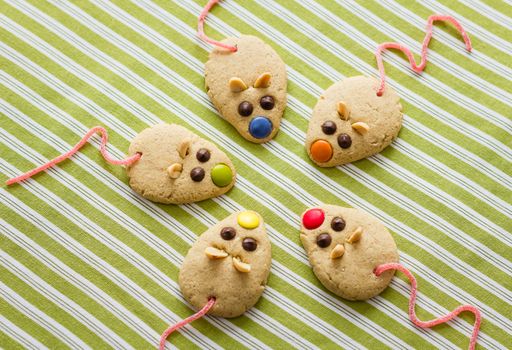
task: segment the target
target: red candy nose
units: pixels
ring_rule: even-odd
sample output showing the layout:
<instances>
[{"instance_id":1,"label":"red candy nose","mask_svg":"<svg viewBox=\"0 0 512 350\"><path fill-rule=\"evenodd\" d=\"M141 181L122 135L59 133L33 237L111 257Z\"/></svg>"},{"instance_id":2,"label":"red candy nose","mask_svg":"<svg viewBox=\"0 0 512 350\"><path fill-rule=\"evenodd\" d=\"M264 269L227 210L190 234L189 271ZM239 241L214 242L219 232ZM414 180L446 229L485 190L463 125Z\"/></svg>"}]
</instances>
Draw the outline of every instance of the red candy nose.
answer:
<instances>
[{"instance_id":1,"label":"red candy nose","mask_svg":"<svg viewBox=\"0 0 512 350\"><path fill-rule=\"evenodd\" d=\"M324 221L325 217L323 210L316 208L308 210L304 214L302 220L302 222L305 228L310 230L313 229L320 227Z\"/></svg>"}]
</instances>

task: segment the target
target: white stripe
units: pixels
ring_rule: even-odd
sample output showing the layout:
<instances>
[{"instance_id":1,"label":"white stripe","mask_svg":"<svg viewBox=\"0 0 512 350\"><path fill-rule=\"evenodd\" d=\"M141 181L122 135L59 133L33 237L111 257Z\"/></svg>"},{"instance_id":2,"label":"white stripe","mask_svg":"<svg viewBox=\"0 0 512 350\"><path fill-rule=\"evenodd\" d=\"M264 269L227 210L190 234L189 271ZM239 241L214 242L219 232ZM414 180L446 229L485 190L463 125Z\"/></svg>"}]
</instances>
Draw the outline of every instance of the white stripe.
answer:
<instances>
[{"instance_id":1,"label":"white stripe","mask_svg":"<svg viewBox=\"0 0 512 350\"><path fill-rule=\"evenodd\" d=\"M6 302L44 329L71 348L86 349L91 349L84 342L69 330L49 316L33 305L2 282L0 280L0 295L4 300ZM0 219L0 227L2 227L2 234L5 236L7 234L12 241L11 236L16 230L2 219ZM3 262L3 259L8 257L13 260L8 254L0 250L0 262Z\"/></svg>"},{"instance_id":2,"label":"white stripe","mask_svg":"<svg viewBox=\"0 0 512 350\"><path fill-rule=\"evenodd\" d=\"M0 331L4 333L24 347L26 349L41 350L48 349L48 348L23 330L17 326L8 319L1 314L0 315Z\"/></svg>"},{"instance_id":3,"label":"white stripe","mask_svg":"<svg viewBox=\"0 0 512 350\"><path fill-rule=\"evenodd\" d=\"M503 13L484 3L478 0L470 0L472 1L464 0L458 0L466 6L470 7L481 15L487 17L489 20L498 24L509 30L512 30L512 18L507 16Z\"/></svg>"},{"instance_id":4,"label":"white stripe","mask_svg":"<svg viewBox=\"0 0 512 350\"><path fill-rule=\"evenodd\" d=\"M215 220L213 219L210 221L215 222ZM291 272L290 271L289 275L293 274ZM235 208L235 210L238 210L238 208ZM370 327L370 329L374 329L372 328ZM42 133L41 132L41 134L42 134Z\"/></svg>"},{"instance_id":5,"label":"white stripe","mask_svg":"<svg viewBox=\"0 0 512 350\"><path fill-rule=\"evenodd\" d=\"M85 198L90 204L98 208L99 210L106 211L114 217L111 217L121 225L126 225L128 222L127 230L138 230L132 233L137 237L147 236L149 233L148 231L142 232L144 229L133 221L130 217L125 216L119 211L115 212L110 208L106 208L105 205L98 207L98 202L93 195ZM153 248L161 252L163 250L172 250L174 256L164 256L169 260L174 262L177 267L181 265L183 257L177 253L171 248L166 246L165 242L161 242L159 246ZM157 283L166 285L173 284L168 288L172 288L178 297L183 300L175 282L171 280L164 281L166 275L158 271L152 273L160 275ZM59 178L62 183L69 184L71 178L65 174L59 172L55 172L55 176ZM266 316L267 327L270 331L274 330L277 325L274 321ZM67 218L73 218L78 214L75 212L66 211L65 207L61 207L61 212L68 214ZM80 221L76 222L82 227L93 226L95 224L89 221L85 222ZM298 335L290 331L286 339L293 341L297 339ZM239 329L235 329L236 333L239 337L244 339L249 336L244 336L244 332ZM31 161L38 162L45 161L42 156L36 154L36 159L30 158ZM8 140L10 145L15 145L19 142L12 137ZM82 189L76 193L83 196L87 194L87 190ZM129 256L132 256L131 260L140 259L137 257L133 257L135 253L130 251ZM155 270L157 270L146 261L142 260L141 264L148 265ZM101 232L101 228L97 227L93 227L95 232ZM48 201L52 201L54 205L58 206L57 202L47 198ZM126 256L129 248L123 247ZM344 338L340 336L339 340L343 345ZM158 305L158 309L163 309L163 305ZM112 237L109 241L116 241ZM224 329L225 333L230 330ZM216 317L212 320L219 320ZM54 177L53 173L49 175ZM86 220L85 217L80 220ZM138 299L142 299L139 295ZM135 225L135 228L130 227ZM283 338L282 333L280 338Z\"/></svg>"},{"instance_id":6,"label":"white stripe","mask_svg":"<svg viewBox=\"0 0 512 350\"><path fill-rule=\"evenodd\" d=\"M101 338L114 349L134 349L115 333L79 305L54 288L19 262L12 258L7 259L9 256L5 254L0 257L2 261L2 265L16 275L23 281L32 288L36 290L45 297L49 299L66 312L71 315ZM0 197L4 198L5 190L0 187Z\"/></svg>"},{"instance_id":7,"label":"white stripe","mask_svg":"<svg viewBox=\"0 0 512 350\"><path fill-rule=\"evenodd\" d=\"M419 235L419 234L418 233L418 235ZM430 246L429 245L429 247L430 247Z\"/></svg>"},{"instance_id":8,"label":"white stripe","mask_svg":"<svg viewBox=\"0 0 512 350\"><path fill-rule=\"evenodd\" d=\"M473 86L477 86L479 90L498 100L508 104L512 104L512 94L498 87L481 77L454 63L449 59L433 50L429 50L428 55L428 60L452 75ZM367 23L371 25L376 29L384 33L395 41L402 43L417 53L421 53L422 42L414 39L407 35L403 32L388 24L373 13L362 6L355 2L344 2L338 1L338 3ZM347 28L343 27L344 23L338 16L313 2L311 7L317 12L321 13L326 20L325 22L332 25L333 28L341 32L341 28L348 33L354 28ZM487 62L475 59L474 48L471 55L465 55L471 61L481 66L476 68L483 68L488 69L501 76L499 72L493 71ZM356 38L364 41L375 51L377 43L372 41L361 32L356 32ZM393 56L395 63L404 63L403 58L397 59ZM505 77L512 79L512 72L507 72ZM437 38L438 31L437 29L433 37ZM307 0L298 0L303 3ZM482 57L477 54L476 58Z\"/></svg>"},{"instance_id":9,"label":"white stripe","mask_svg":"<svg viewBox=\"0 0 512 350\"><path fill-rule=\"evenodd\" d=\"M396 89L404 99L412 99L418 108L422 109L426 112L431 112L426 107L440 111L436 112L443 116L437 119L446 124L448 120L455 131L465 133L466 129L472 131L472 138L478 137L485 139L484 144L488 143L501 152L504 158L512 159L511 155L505 151L509 148L499 140L469 124L444 110L438 110L439 108L388 77L388 83ZM453 90L450 86L445 85L441 82L424 74L419 76L411 71L403 62L401 69L405 74L416 77L420 82L425 81L429 83L424 85L430 88L434 87L436 91L442 91L446 95L450 95L454 101L458 100L459 106L466 109L468 105L472 106L470 112L474 109L479 110L479 115L484 115L497 126L512 131L512 127L506 117L483 106ZM299 50L304 51L304 49L275 28L271 27L268 23L263 24L261 20L239 5L233 2L227 2L220 4L241 19L255 27L258 31L293 53ZM370 66L330 39L325 37L322 33L311 27L310 31L307 35L323 42L323 47L337 57L341 58L368 75L375 75L376 68ZM334 68L326 64L325 61L315 56L311 51L306 56L306 62L312 66L321 66L331 72L328 76L335 81L339 80L339 72L332 74ZM295 25L299 23L309 26L294 15ZM179 2L183 4L184 0L173 0ZM211 23L214 28L215 18Z\"/></svg>"},{"instance_id":10,"label":"white stripe","mask_svg":"<svg viewBox=\"0 0 512 350\"><path fill-rule=\"evenodd\" d=\"M512 51L512 43L494 34L470 20L464 17L459 13L457 15L459 21L463 22L467 32L474 32L483 39L486 43L507 54L510 54ZM429 1L419 0L419 3L427 8L440 13L450 13L454 11L436 1L427 0Z\"/></svg>"}]
</instances>

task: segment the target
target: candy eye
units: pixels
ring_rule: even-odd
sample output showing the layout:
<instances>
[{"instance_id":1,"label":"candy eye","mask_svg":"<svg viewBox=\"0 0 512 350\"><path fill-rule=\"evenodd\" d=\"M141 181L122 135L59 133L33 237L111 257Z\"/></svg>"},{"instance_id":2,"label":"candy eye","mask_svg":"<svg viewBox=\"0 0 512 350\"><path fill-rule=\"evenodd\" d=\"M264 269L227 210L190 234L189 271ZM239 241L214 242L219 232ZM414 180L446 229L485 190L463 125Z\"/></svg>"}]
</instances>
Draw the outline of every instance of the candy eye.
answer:
<instances>
[{"instance_id":1,"label":"candy eye","mask_svg":"<svg viewBox=\"0 0 512 350\"><path fill-rule=\"evenodd\" d=\"M205 173L204 169L200 167L196 167L191 170L190 175L191 179L195 182L200 182L204 179Z\"/></svg>"},{"instance_id":2,"label":"candy eye","mask_svg":"<svg viewBox=\"0 0 512 350\"><path fill-rule=\"evenodd\" d=\"M238 107L238 112L241 116L246 117L251 115L253 111L253 106L250 102L246 101L244 101L240 103Z\"/></svg>"},{"instance_id":3,"label":"candy eye","mask_svg":"<svg viewBox=\"0 0 512 350\"><path fill-rule=\"evenodd\" d=\"M260 104L263 109L265 110L269 110L273 109L275 104L274 99L272 96L263 96L260 100Z\"/></svg>"},{"instance_id":4,"label":"candy eye","mask_svg":"<svg viewBox=\"0 0 512 350\"><path fill-rule=\"evenodd\" d=\"M202 148L198 150L196 154L196 158L198 161L203 163L208 161L209 160L211 156L210 152L206 149L204 148Z\"/></svg>"},{"instance_id":5,"label":"candy eye","mask_svg":"<svg viewBox=\"0 0 512 350\"><path fill-rule=\"evenodd\" d=\"M321 127L324 134L329 135L331 135L335 133L337 129L337 128L336 124L332 121L327 121L323 123Z\"/></svg>"},{"instance_id":6,"label":"candy eye","mask_svg":"<svg viewBox=\"0 0 512 350\"><path fill-rule=\"evenodd\" d=\"M257 246L257 241L252 238L245 238L242 243L242 246L244 250L248 251L252 251L256 250Z\"/></svg>"},{"instance_id":7,"label":"candy eye","mask_svg":"<svg viewBox=\"0 0 512 350\"><path fill-rule=\"evenodd\" d=\"M343 133L339 135L337 139L339 146L344 149L348 148L351 146L352 142L351 137L347 134Z\"/></svg>"},{"instance_id":8,"label":"candy eye","mask_svg":"<svg viewBox=\"0 0 512 350\"><path fill-rule=\"evenodd\" d=\"M325 233L318 235L316 240L317 244L320 248L324 248L328 247L331 243L332 239L330 235L331 234Z\"/></svg>"},{"instance_id":9,"label":"candy eye","mask_svg":"<svg viewBox=\"0 0 512 350\"><path fill-rule=\"evenodd\" d=\"M331 222L331 228L336 231L341 231L345 228L346 224L343 218L339 217L334 217Z\"/></svg>"},{"instance_id":10,"label":"candy eye","mask_svg":"<svg viewBox=\"0 0 512 350\"><path fill-rule=\"evenodd\" d=\"M234 238L236 234L236 230L234 228L230 227L226 227L222 229L220 233L221 237L225 240L230 240Z\"/></svg>"}]
</instances>

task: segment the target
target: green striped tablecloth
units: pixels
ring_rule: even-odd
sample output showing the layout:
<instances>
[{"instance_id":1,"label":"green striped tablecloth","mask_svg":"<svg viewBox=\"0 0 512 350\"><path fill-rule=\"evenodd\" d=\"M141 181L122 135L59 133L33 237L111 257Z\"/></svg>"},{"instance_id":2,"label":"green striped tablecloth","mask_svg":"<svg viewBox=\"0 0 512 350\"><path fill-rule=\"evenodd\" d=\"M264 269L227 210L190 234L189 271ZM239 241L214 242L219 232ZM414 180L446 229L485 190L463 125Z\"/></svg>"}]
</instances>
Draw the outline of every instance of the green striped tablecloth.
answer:
<instances>
[{"instance_id":1,"label":"green striped tablecloth","mask_svg":"<svg viewBox=\"0 0 512 350\"><path fill-rule=\"evenodd\" d=\"M70 1L4 0L0 1L0 178L1 182L69 149L91 126L102 125L111 131L110 151L122 158L132 138L141 130L162 121L179 123L216 142L233 160L240 176L234 189L221 198L184 206L158 205L142 199L129 189L124 169L106 164L97 150L98 137L71 160L20 185L1 188L0 319L0 348L154 348L164 327L193 313L178 291L177 278L182 259L197 236L230 213L243 208L256 210L264 216L273 245L273 262L268 287L256 307L235 320L206 317L170 337L178 348L373 348L467 348L473 320L471 314L431 330L417 329L406 316L409 286L400 274L384 293L366 302L347 302L326 291L313 274L298 238L299 216L306 208L323 202L361 208L380 218L392 232L401 252L401 261L418 277L420 289L418 312L423 320L445 312L462 303L476 304L484 316L478 347L492 349L512 347L512 199L511 104L512 6L510 0L410 1L256 0L246 1L224 0L207 19L206 32L217 39L242 33L257 35L270 44L288 64L289 100L281 130L274 140L264 145L249 144L218 116L204 91L203 67L211 47L195 37L197 17L206 0ZM322 90L345 76L377 74L373 52L380 41L400 41L419 53L427 17L434 13L452 14L463 24L473 41L474 51L468 55L457 32L450 26L437 24L431 46L429 65L423 75L412 74L403 56L388 52L385 56L389 84L401 94L405 115L400 137L380 155L332 170L314 167L302 147L311 110Z\"/></svg>"}]
</instances>

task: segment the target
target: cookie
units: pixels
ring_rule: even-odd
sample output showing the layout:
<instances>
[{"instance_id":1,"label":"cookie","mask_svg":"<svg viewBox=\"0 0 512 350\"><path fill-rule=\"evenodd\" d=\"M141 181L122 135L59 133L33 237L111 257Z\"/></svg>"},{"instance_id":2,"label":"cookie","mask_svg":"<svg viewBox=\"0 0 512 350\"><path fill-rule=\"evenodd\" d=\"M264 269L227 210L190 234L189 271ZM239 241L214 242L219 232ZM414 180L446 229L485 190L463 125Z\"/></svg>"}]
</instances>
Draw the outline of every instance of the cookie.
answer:
<instances>
[{"instance_id":1,"label":"cookie","mask_svg":"<svg viewBox=\"0 0 512 350\"><path fill-rule=\"evenodd\" d=\"M382 222L362 210L329 205L325 205L321 207L309 209L302 215L302 223L300 237L316 276L325 287L340 297L350 300L364 300L374 297L383 291L389 284L394 275L394 271L386 271L377 277L374 272L375 268L384 263L398 262L398 251L393 238Z\"/></svg>"},{"instance_id":2,"label":"cookie","mask_svg":"<svg viewBox=\"0 0 512 350\"><path fill-rule=\"evenodd\" d=\"M231 52L218 47L211 52L205 67L205 83L207 92L213 103L223 118L233 125L244 138L255 143L263 143L273 138L278 131L283 113L286 106L287 77L285 64L274 50L257 37L244 35L239 38L227 38L221 42L237 46L237 52Z\"/></svg>"},{"instance_id":3,"label":"cookie","mask_svg":"<svg viewBox=\"0 0 512 350\"><path fill-rule=\"evenodd\" d=\"M362 76L357 76L345 79L332 85L322 94L315 107L310 121L306 138L306 150L313 162L322 167L331 167L348 163L368 157L381 151L391 143L398 135L402 122L402 108L398 94L388 86L381 97L376 95L376 88L380 83L375 79Z\"/></svg>"},{"instance_id":4,"label":"cookie","mask_svg":"<svg viewBox=\"0 0 512 350\"><path fill-rule=\"evenodd\" d=\"M234 184L236 176L235 168L227 155L210 142L201 138L182 126L171 124L160 124L144 130L134 138L129 148L129 155L140 153L141 157L138 161L126 167L129 178L129 183L133 190L153 202L178 204L194 202L222 195L228 191Z\"/></svg>"},{"instance_id":5,"label":"cookie","mask_svg":"<svg viewBox=\"0 0 512 350\"><path fill-rule=\"evenodd\" d=\"M257 302L264 290L271 266L271 245L261 216L252 211L246 211L233 214L211 228L201 235L190 249L186 256L179 274L179 284L185 299L197 309L201 309L208 301L211 296L217 300L208 314L229 318L239 316L249 309Z\"/></svg>"}]
</instances>

